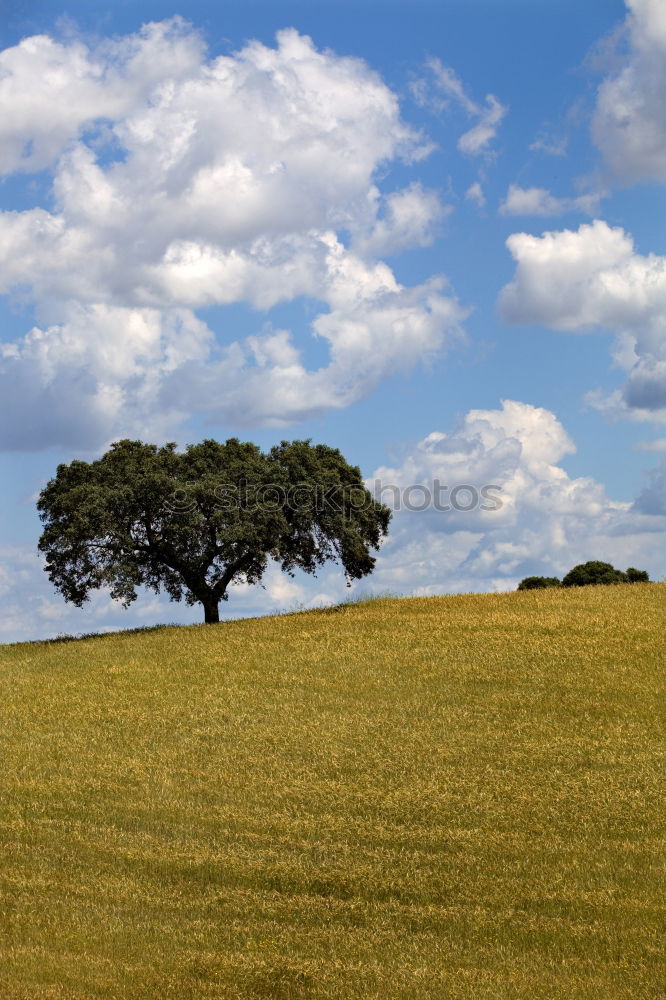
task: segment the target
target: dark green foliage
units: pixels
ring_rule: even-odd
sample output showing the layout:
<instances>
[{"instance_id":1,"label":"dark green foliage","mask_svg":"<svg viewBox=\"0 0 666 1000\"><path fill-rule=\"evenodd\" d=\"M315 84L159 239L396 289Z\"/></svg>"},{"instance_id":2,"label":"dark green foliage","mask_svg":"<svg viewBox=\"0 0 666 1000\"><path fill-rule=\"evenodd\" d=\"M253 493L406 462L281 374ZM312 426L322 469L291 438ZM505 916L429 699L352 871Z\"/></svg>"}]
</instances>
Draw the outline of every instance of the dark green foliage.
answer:
<instances>
[{"instance_id":1,"label":"dark green foliage","mask_svg":"<svg viewBox=\"0 0 666 1000\"><path fill-rule=\"evenodd\" d=\"M626 572L627 581L631 583L642 582L651 582L647 572L638 570L632 567L629 567Z\"/></svg>"},{"instance_id":2,"label":"dark green foliage","mask_svg":"<svg viewBox=\"0 0 666 1000\"><path fill-rule=\"evenodd\" d=\"M562 584L559 579L554 577L549 577L531 576L523 579L518 586L517 590L523 590L542 589L552 587L558 587Z\"/></svg>"},{"instance_id":3,"label":"dark green foliage","mask_svg":"<svg viewBox=\"0 0 666 1000\"><path fill-rule=\"evenodd\" d=\"M609 563L598 561L590 561L576 566L566 574L562 581L562 585L566 587L605 584L613 584L627 582L625 574L621 571L616 569Z\"/></svg>"},{"instance_id":4,"label":"dark green foliage","mask_svg":"<svg viewBox=\"0 0 666 1000\"><path fill-rule=\"evenodd\" d=\"M648 573L631 567L625 573L616 569L609 563L598 561L589 561L574 567L561 581L554 577L546 577L532 576L524 578L518 586L517 590L524 590L541 589L549 587L566 586L564 587L604 584L651 582Z\"/></svg>"},{"instance_id":5,"label":"dark green foliage","mask_svg":"<svg viewBox=\"0 0 666 1000\"><path fill-rule=\"evenodd\" d=\"M349 465L338 450L306 441L284 442L264 454L256 445L231 439L224 444L209 439L178 454L174 443L162 447L129 440L118 441L99 460L58 465L57 473L40 494L38 507L44 527L40 542L50 580L66 599L80 607L92 590L108 586L111 596L127 606L136 598L138 585L167 592L173 601L185 599L188 604L203 603L207 623L219 621L218 606L233 581L260 582L271 557L290 575L297 567L311 574L327 560L339 560L349 581L370 574L376 562L369 549L377 549L389 526L390 509L376 502L364 486L359 468Z\"/></svg>"},{"instance_id":6,"label":"dark green foliage","mask_svg":"<svg viewBox=\"0 0 666 1000\"><path fill-rule=\"evenodd\" d=\"M562 586L580 586L606 584L614 584L632 582L649 582L648 572L636 570L632 567L625 573L615 568L609 563L597 561L589 561L575 566L562 580Z\"/></svg>"}]
</instances>

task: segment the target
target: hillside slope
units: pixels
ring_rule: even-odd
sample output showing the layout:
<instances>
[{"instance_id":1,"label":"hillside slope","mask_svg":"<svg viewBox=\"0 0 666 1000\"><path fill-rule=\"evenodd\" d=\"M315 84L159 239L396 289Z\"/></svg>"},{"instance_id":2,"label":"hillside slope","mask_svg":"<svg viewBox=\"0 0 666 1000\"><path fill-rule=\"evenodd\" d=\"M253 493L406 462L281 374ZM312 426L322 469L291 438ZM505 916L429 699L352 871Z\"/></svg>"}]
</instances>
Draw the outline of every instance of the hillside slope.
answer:
<instances>
[{"instance_id":1,"label":"hillside slope","mask_svg":"<svg viewBox=\"0 0 666 1000\"><path fill-rule=\"evenodd\" d=\"M658 748L662 728L666 584L638 585L373 602L319 612L60 643L0 647L2 713L0 791L0 996L5 1000L193 1000L197 998L330 1000L484 1000L626 1000L660 998L659 867L664 855Z\"/></svg>"}]
</instances>

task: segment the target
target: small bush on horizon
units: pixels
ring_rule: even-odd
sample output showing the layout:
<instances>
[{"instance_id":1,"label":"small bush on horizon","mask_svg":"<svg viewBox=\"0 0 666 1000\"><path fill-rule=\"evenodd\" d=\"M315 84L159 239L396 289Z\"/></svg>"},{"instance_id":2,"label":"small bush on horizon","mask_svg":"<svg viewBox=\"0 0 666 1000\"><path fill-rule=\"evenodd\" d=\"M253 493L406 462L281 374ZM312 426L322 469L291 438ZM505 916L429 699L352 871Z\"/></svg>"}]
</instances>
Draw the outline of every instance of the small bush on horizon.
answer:
<instances>
[{"instance_id":1,"label":"small bush on horizon","mask_svg":"<svg viewBox=\"0 0 666 1000\"><path fill-rule=\"evenodd\" d=\"M531 576L523 579L518 586L518 590L544 589L551 587L558 587L562 584L559 578L553 577Z\"/></svg>"},{"instance_id":2,"label":"small bush on horizon","mask_svg":"<svg viewBox=\"0 0 666 1000\"><path fill-rule=\"evenodd\" d=\"M566 574L562 581L562 586L568 587L573 586L602 585L636 582L649 582L649 577L646 571L639 571L633 568L626 573L613 567L612 564L600 561L588 561L575 567Z\"/></svg>"},{"instance_id":3,"label":"small bush on horizon","mask_svg":"<svg viewBox=\"0 0 666 1000\"><path fill-rule=\"evenodd\" d=\"M530 576L523 579L518 586L517 590L527 590L561 586L565 587L627 583L650 582L649 574L645 571L630 567L624 572L615 568L610 563L592 560L582 564L577 565L569 571L561 581L555 577Z\"/></svg>"}]
</instances>

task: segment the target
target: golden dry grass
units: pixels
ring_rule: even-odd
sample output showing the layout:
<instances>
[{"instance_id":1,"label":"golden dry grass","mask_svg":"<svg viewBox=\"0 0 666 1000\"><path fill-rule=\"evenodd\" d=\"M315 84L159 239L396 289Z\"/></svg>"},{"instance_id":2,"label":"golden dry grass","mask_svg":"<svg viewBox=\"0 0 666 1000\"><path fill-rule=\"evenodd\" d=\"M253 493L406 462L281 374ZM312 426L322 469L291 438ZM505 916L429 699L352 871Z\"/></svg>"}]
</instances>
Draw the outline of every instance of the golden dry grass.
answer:
<instances>
[{"instance_id":1,"label":"golden dry grass","mask_svg":"<svg viewBox=\"0 0 666 1000\"><path fill-rule=\"evenodd\" d=\"M0 648L2 690L0 872L1 1000L262 1000L540 1000L645 1000L663 997L660 929L664 822L658 754L662 730L666 585L649 584L408 600L384 599L323 612L55 644L27 644Z\"/></svg>"}]
</instances>

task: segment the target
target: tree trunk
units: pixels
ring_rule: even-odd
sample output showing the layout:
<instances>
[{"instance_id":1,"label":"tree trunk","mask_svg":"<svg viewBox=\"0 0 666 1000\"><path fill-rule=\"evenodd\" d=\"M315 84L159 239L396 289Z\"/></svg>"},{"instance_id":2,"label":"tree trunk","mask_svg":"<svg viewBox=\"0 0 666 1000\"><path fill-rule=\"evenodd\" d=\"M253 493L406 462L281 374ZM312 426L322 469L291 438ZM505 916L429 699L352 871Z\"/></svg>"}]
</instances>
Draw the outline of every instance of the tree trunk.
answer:
<instances>
[{"instance_id":1,"label":"tree trunk","mask_svg":"<svg viewBox=\"0 0 666 1000\"><path fill-rule=\"evenodd\" d=\"M202 602L204 608L205 620L205 624L215 624L219 623L219 602L213 598L208 598Z\"/></svg>"}]
</instances>

